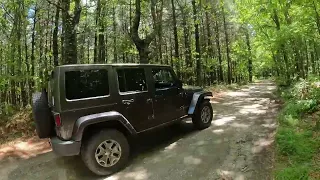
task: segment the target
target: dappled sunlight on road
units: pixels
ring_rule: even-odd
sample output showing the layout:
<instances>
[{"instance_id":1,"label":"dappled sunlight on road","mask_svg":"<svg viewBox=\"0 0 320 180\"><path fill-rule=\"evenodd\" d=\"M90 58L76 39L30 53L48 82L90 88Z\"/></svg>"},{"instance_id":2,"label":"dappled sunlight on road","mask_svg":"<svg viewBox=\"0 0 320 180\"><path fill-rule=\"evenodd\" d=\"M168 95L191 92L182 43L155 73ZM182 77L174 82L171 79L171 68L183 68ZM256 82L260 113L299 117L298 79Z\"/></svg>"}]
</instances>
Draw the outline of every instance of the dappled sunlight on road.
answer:
<instances>
[{"instance_id":1,"label":"dappled sunlight on road","mask_svg":"<svg viewBox=\"0 0 320 180\"><path fill-rule=\"evenodd\" d=\"M124 178L132 180L146 180L150 178L150 176L147 171L147 170L142 167L137 167L139 168L135 168L133 171L126 173L120 173L117 175L105 178L103 179L106 180L120 180Z\"/></svg>"},{"instance_id":2,"label":"dappled sunlight on road","mask_svg":"<svg viewBox=\"0 0 320 180\"><path fill-rule=\"evenodd\" d=\"M186 156L188 157L184 157L184 164L189 165L198 165L203 161L199 158L198 158L191 156Z\"/></svg>"},{"instance_id":3,"label":"dappled sunlight on road","mask_svg":"<svg viewBox=\"0 0 320 180\"><path fill-rule=\"evenodd\" d=\"M222 170L218 169L217 172L217 174L219 174L222 180L244 180L246 179L244 175L241 173L236 173L232 171L224 170Z\"/></svg>"},{"instance_id":4,"label":"dappled sunlight on road","mask_svg":"<svg viewBox=\"0 0 320 180\"><path fill-rule=\"evenodd\" d=\"M10 142L0 146L0 161L2 160L15 158L28 159L32 157L34 157L40 154L46 153L51 151L51 148L49 144L48 140L41 140L37 138L30 138L26 140L19 140L14 142Z\"/></svg>"},{"instance_id":5,"label":"dappled sunlight on road","mask_svg":"<svg viewBox=\"0 0 320 180\"><path fill-rule=\"evenodd\" d=\"M212 121L212 124L216 126L221 126L226 124L236 119L236 117L234 116L228 116L230 117L225 117L215 120Z\"/></svg>"},{"instance_id":6,"label":"dappled sunlight on road","mask_svg":"<svg viewBox=\"0 0 320 180\"><path fill-rule=\"evenodd\" d=\"M222 129L216 129L211 131L215 134L219 134L217 135L223 134L224 130Z\"/></svg>"},{"instance_id":7,"label":"dappled sunlight on road","mask_svg":"<svg viewBox=\"0 0 320 180\"><path fill-rule=\"evenodd\" d=\"M252 105L242 106L242 110L241 108L239 112L242 114L247 114L251 113L258 114L265 114L267 112L266 108L263 108L261 104L254 104Z\"/></svg>"}]
</instances>

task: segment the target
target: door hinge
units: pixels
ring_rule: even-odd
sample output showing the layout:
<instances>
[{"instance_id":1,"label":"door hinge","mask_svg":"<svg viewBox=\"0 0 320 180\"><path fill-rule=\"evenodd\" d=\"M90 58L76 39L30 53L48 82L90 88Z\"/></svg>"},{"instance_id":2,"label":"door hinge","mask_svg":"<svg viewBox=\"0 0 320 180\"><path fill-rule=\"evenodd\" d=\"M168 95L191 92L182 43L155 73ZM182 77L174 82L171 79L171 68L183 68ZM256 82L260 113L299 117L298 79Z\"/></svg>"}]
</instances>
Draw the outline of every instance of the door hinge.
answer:
<instances>
[{"instance_id":1,"label":"door hinge","mask_svg":"<svg viewBox=\"0 0 320 180\"><path fill-rule=\"evenodd\" d=\"M149 115L148 118L148 120L151 120L155 118L154 115Z\"/></svg>"}]
</instances>

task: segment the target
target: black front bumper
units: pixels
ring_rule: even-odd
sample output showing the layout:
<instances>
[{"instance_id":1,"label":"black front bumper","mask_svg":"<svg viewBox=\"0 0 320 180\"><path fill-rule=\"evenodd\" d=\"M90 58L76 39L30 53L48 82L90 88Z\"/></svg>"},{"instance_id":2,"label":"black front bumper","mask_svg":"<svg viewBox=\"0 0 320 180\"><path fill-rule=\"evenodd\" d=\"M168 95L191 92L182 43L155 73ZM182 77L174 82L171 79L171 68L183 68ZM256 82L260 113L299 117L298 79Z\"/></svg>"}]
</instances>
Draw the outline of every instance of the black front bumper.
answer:
<instances>
[{"instance_id":1,"label":"black front bumper","mask_svg":"<svg viewBox=\"0 0 320 180\"><path fill-rule=\"evenodd\" d=\"M68 141L64 141L59 139L60 138L54 137L52 138L50 138L50 143L52 147L54 153L61 156L72 156L79 155L80 153L81 142L73 141L72 140Z\"/></svg>"}]
</instances>

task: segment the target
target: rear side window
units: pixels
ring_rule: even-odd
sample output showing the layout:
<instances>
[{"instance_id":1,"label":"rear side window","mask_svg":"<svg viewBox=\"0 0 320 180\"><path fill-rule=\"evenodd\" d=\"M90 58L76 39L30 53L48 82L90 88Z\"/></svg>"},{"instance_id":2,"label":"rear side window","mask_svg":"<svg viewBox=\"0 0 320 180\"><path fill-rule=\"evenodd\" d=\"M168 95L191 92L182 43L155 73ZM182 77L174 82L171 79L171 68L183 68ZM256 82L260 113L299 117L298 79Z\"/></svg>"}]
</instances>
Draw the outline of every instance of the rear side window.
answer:
<instances>
[{"instance_id":1,"label":"rear side window","mask_svg":"<svg viewBox=\"0 0 320 180\"><path fill-rule=\"evenodd\" d=\"M140 68L130 68L126 69L117 69L118 78L119 86L119 91L122 92L138 92L147 91L147 86L145 74L144 69Z\"/></svg>"},{"instance_id":2,"label":"rear side window","mask_svg":"<svg viewBox=\"0 0 320 180\"><path fill-rule=\"evenodd\" d=\"M65 78L66 98L69 100L87 98L102 96L109 95L108 71L104 69L97 69L95 70L88 70L74 71L70 71L65 73Z\"/></svg>"},{"instance_id":3,"label":"rear side window","mask_svg":"<svg viewBox=\"0 0 320 180\"><path fill-rule=\"evenodd\" d=\"M161 89L175 87L175 80L172 74L172 73L169 69L165 69L157 68L156 69L152 69L152 73L155 83L155 88L157 89Z\"/></svg>"}]
</instances>

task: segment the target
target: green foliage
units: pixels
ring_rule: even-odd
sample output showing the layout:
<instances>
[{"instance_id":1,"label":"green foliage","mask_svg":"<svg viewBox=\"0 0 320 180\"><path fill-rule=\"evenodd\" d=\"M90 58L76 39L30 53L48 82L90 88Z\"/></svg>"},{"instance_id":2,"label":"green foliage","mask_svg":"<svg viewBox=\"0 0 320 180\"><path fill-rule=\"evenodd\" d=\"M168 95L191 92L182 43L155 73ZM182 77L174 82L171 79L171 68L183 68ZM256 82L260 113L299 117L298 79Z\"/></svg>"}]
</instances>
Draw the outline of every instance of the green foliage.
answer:
<instances>
[{"instance_id":1,"label":"green foliage","mask_svg":"<svg viewBox=\"0 0 320 180\"><path fill-rule=\"evenodd\" d=\"M286 156L287 156L296 163L307 162L311 160L316 149L314 142L312 139L312 131L295 132L297 131L293 128L281 127L278 130L276 138L278 151L281 155Z\"/></svg>"},{"instance_id":2,"label":"green foliage","mask_svg":"<svg viewBox=\"0 0 320 180\"><path fill-rule=\"evenodd\" d=\"M305 115L313 113L318 110L319 101L318 100L319 94L318 78L311 78L307 80L300 80L293 84L288 88L281 88L281 96L286 101L282 110L279 116L279 126L276 137L277 153L279 157L285 157L287 162L278 158L277 161L287 167L276 168L275 178L280 180L291 179L309 179L309 173L311 170L316 171L312 160L316 155L320 146L320 137L314 137L314 128L310 119L306 119Z\"/></svg>"},{"instance_id":3,"label":"green foliage","mask_svg":"<svg viewBox=\"0 0 320 180\"><path fill-rule=\"evenodd\" d=\"M310 169L309 167L304 165L300 165L296 164L297 165L293 165L287 168L276 171L275 175L275 179L278 180L308 180L309 178L308 173L309 175Z\"/></svg>"}]
</instances>

